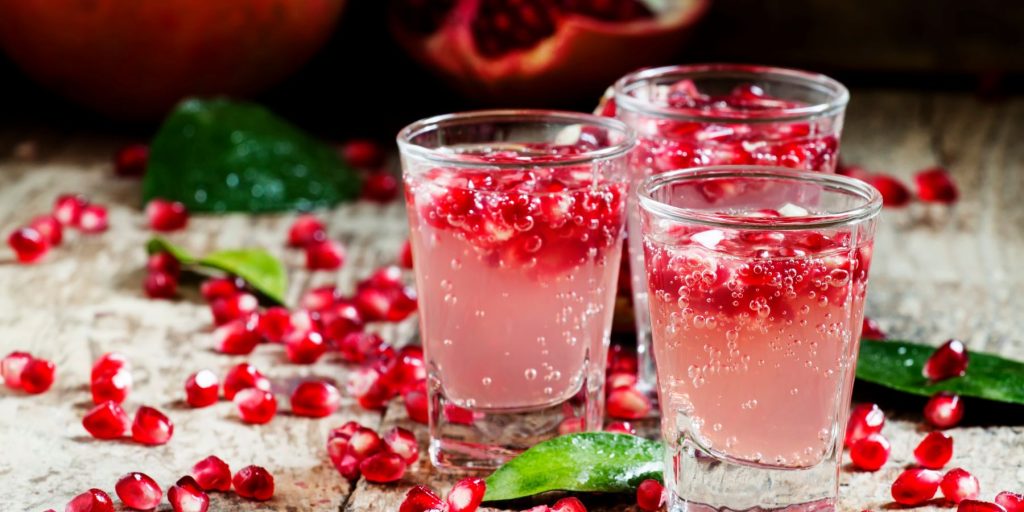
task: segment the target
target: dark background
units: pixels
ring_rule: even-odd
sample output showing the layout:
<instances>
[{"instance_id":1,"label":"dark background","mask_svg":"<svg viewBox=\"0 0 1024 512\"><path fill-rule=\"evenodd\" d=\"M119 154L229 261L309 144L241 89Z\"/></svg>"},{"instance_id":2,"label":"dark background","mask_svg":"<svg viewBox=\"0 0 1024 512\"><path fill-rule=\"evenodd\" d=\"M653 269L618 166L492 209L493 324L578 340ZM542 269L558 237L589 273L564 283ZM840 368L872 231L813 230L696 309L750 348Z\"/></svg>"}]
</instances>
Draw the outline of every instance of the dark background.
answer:
<instances>
[{"instance_id":1,"label":"dark background","mask_svg":"<svg viewBox=\"0 0 1024 512\"><path fill-rule=\"evenodd\" d=\"M993 100L1024 92L1024 2L1013 0L947 0L925 1L875 0L713 0L710 10L673 63L720 61L745 62L795 67L828 73L854 88L899 88L966 92ZM427 115L484 106L461 98L410 59L394 43L387 27L386 0L350 0L329 43L301 71L255 99L302 126L332 140L356 135L389 138L405 123ZM153 132L154 125L115 123L77 107L31 82L5 57L0 58L0 124L20 126L44 125L63 130L92 130L144 137ZM556 107L592 111L601 90L581 90L574 100Z\"/></svg>"}]
</instances>

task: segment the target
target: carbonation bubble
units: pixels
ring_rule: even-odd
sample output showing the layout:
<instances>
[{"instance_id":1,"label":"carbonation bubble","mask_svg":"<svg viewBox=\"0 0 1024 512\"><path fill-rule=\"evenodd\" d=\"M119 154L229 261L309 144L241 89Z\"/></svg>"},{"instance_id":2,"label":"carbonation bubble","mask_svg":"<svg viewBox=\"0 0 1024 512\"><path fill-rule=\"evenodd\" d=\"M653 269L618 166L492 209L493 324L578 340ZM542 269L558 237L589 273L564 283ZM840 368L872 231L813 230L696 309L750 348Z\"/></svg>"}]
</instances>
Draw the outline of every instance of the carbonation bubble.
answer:
<instances>
[{"instance_id":1,"label":"carbonation bubble","mask_svg":"<svg viewBox=\"0 0 1024 512\"><path fill-rule=\"evenodd\" d=\"M537 370L533 368L529 368L525 370L524 375L527 380L534 380L537 376Z\"/></svg>"}]
</instances>

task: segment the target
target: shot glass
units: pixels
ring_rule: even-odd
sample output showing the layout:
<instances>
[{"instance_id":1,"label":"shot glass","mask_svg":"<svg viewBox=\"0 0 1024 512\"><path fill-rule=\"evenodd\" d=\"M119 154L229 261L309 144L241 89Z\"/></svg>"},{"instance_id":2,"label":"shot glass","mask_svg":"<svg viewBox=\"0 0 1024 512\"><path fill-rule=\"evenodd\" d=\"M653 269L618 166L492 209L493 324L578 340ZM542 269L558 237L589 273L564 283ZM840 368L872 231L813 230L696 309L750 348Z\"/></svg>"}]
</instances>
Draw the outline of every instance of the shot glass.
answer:
<instances>
[{"instance_id":1,"label":"shot glass","mask_svg":"<svg viewBox=\"0 0 1024 512\"><path fill-rule=\"evenodd\" d=\"M637 132L638 144L631 167L633 187L645 177L672 170L712 165L754 165L777 166L833 173L836 165L844 112L850 94L842 84L823 75L802 71L751 65L727 64L704 64L644 69L623 77L615 85L615 114ZM655 387L654 367L650 351L650 319L648 314L643 255L639 234L638 209L630 206L628 224L632 293L636 322L640 386L647 389Z\"/></svg>"},{"instance_id":2,"label":"shot glass","mask_svg":"<svg viewBox=\"0 0 1024 512\"><path fill-rule=\"evenodd\" d=\"M631 131L621 121L584 114L551 111L505 110L451 114L419 121L401 130L399 137L419 304L421 335L428 372L430 455L435 466L450 469L492 469L536 443L568 430L600 430L603 411L603 385L625 221L628 155L636 143Z\"/></svg>"},{"instance_id":3,"label":"shot glass","mask_svg":"<svg viewBox=\"0 0 1024 512\"><path fill-rule=\"evenodd\" d=\"M644 179L638 190L643 251L659 387L662 432L667 444L665 478L672 510L832 510L836 505L843 432L853 385L876 218L881 206L880 194L868 184L842 176L769 167L721 166L663 173Z\"/></svg>"}]
</instances>

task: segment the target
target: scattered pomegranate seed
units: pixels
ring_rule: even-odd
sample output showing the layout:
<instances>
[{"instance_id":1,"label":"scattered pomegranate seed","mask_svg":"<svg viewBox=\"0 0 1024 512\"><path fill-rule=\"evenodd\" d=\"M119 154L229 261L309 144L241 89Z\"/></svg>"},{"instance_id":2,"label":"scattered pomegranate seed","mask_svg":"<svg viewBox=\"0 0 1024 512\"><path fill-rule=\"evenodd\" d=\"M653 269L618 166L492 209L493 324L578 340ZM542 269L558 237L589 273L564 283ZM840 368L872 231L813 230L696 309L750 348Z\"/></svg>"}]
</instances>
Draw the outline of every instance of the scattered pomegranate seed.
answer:
<instances>
[{"instance_id":1,"label":"scattered pomegranate seed","mask_svg":"<svg viewBox=\"0 0 1024 512\"><path fill-rule=\"evenodd\" d=\"M229 465L221 459L212 455L201 460L194 465L191 471L191 476L193 476L200 487L206 491L230 491L232 483L232 476Z\"/></svg>"},{"instance_id":2,"label":"scattered pomegranate seed","mask_svg":"<svg viewBox=\"0 0 1024 512\"><path fill-rule=\"evenodd\" d=\"M223 386L224 396L227 400L233 400L238 391L248 388L255 388L266 391L271 390L271 383L259 370L249 363L241 363L228 370L224 378Z\"/></svg>"},{"instance_id":3,"label":"scattered pomegranate seed","mask_svg":"<svg viewBox=\"0 0 1024 512\"><path fill-rule=\"evenodd\" d=\"M329 383L322 381L307 381L298 385L291 396L290 403L293 414L300 416L319 418L331 415L340 405L341 396L337 388Z\"/></svg>"},{"instance_id":4,"label":"scattered pomegranate seed","mask_svg":"<svg viewBox=\"0 0 1024 512\"><path fill-rule=\"evenodd\" d=\"M324 336L335 345L339 345L347 335L361 331L364 327L364 322L361 314L354 304L344 300L340 300L322 310L321 314Z\"/></svg>"},{"instance_id":5,"label":"scattered pomegranate seed","mask_svg":"<svg viewBox=\"0 0 1024 512\"><path fill-rule=\"evenodd\" d=\"M302 331L315 331L320 332L321 330L320 313L304 310L299 310L292 313L290 317L291 331L289 332Z\"/></svg>"},{"instance_id":6,"label":"scattered pomegranate seed","mask_svg":"<svg viewBox=\"0 0 1024 512\"><path fill-rule=\"evenodd\" d=\"M358 169L365 169L363 170L375 169L383 165L385 158L385 154L383 148L375 141L368 139L353 139L344 143L341 151L343 159L350 165Z\"/></svg>"},{"instance_id":7,"label":"scattered pomegranate seed","mask_svg":"<svg viewBox=\"0 0 1024 512\"><path fill-rule=\"evenodd\" d=\"M365 332L352 332L341 338L337 345L341 358L345 361L353 363L364 363L382 356L386 356L388 352L393 350L380 336L375 333Z\"/></svg>"},{"instance_id":8,"label":"scattered pomegranate seed","mask_svg":"<svg viewBox=\"0 0 1024 512\"><path fill-rule=\"evenodd\" d=\"M189 214L186 207L183 203L156 198L152 200L146 205L145 212L148 219L150 228L156 231L163 232L167 232L179 230L186 227L189 219Z\"/></svg>"},{"instance_id":9,"label":"scattered pomegranate seed","mask_svg":"<svg viewBox=\"0 0 1024 512\"><path fill-rule=\"evenodd\" d=\"M943 477L940 483L940 488L944 497L954 504L958 504L964 500L975 499L980 493L980 485L977 479L972 474L961 468L954 468L947 472Z\"/></svg>"},{"instance_id":10,"label":"scattered pomegranate seed","mask_svg":"<svg viewBox=\"0 0 1024 512\"><path fill-rule=\"evenodd\" d=\"M583 419L578 417L565 418L559 425L558 430L559 435L564 435L572 433L582 432L584 429Z\"/></svg>"},{"instance_id":11,"label":"scattered pomegranate seed","mask_svg":"<svg viewBox=\"0 0 1024 512\"><path fill-rule=\"evenodd\" d=\"M300 308L315 312L322 312L339 301L341 297L337 289L333 286L324 286L308 290L300 300Z\"/></svg>"},{"instance_id":12,"label":"scattered pomegranate seed","mask_svg":"<svg viewBox=\"0 0 1024 512\"><path fill-rule=\"evenodd\" d=\"M460 407L452 403L445 403L443 409L443 413L446 420L450 423L462 425L473 425L477 419L481 419L484 417L483 413L475 413L471 410L466 408Z\"/></svg>"},{"instance_id":13,"label":"scattered pomegranate seed","mask_svg":"<svg viewBox=\"0 0 1024 512\"><path fill-rule=\"evenodd\" d=\"M312 364L319 360L327 351L327 345L320 333L313 331L301 332L303 331L296 331L285 337L284 342L287 357L290 362L296 364Z\"/></svg>"},{"instance_id":14,"label":"scattered pomegranate seed","mask_svg":"<svg viewBox=\"0 0 1024 512\"><path fill-rule=\"evenodd\" d=\"M250 313L243 317L232 320L217 327L212 334L214 341L215 348L223 354L240 355L250 354L259 343L261 338L258 330L259 324L259 315L255 313Z\"/></svg>"},{"instance_id":15,"label":"scattered pomegranate seed","mask_svg":"<svg viewBox=\"0 0 1024 512\"><path fill-rule=\"evenodd\" d=\"M150 510L155 508L161 501L163 494L162 490L152 478L142 473L132 472L120 478L115 486L116 494L127 507L136 510Z\"/></svg>"},{"instance_id":16,"label":"scattered pomegranate seed","mask_svg":"<svg viewBox=\"0 0 1024 512\"><path fill-rule=\"evenodd\" d=\"M887 335L875 321L865 316L863 320L861 337L863 338L875 340L882 340L887 339Z\"/></svg>"},{"instance_id":17,"label":"scattered pomegranate seed","mask_svg":"<svg viewBox=\"0 0 1024 512\"><path fill-rule=\"evenodd\" d=\"M399 182L397 178L388 172L379 172L365 176L361 196L365 199L382 204L390 202L397 198L399 194Z\"/></svg>"},{"instance_id":18,"label":"scattered pomegranate seed","mask_svg":"<svg viewBox=\"0 0 1024 512\"><path fill-rule=\"evenodd\" d=\"M644 511L653 512L660 509L665 499L664 488L660 482L652 479L648 479L641 482L638 487L636 496L638 508Z\"/></svg>"},{"instance_id":19,"label":"scattered pomegranate seed","mask_svg":"<svg viewBox=\"0 0 1024 512\"><path fill-rule=\"evenodd\" d=\"M633 435L636 435L636 431L634 427L628 422L624 421L617 421L615 422L611 422L603 429L607 432Z\"/></svg>"},{"instance_id":20,"label":"scattered pomegranate seed","mask_svg":"<svg viewBox=\"0 0 1024 512\"><path fill-rule=\"evenodd\" d=\"M190 375L185 383L186 401L190 407L197 408L205 407L213 404L218 401L219 391L219 380L216 374L210 370L204 369Z\"/></svg>"},{"instance_id":21,"label":"scattered pomegranate seed","mask_svg":"<svg viewBox=\"0 0 1024 512\"><path fill-rule=\"evenodd\" d=\"M417 485L409 490L399 508L399 512L434 512L443 510L444 504L439 496L430 489L421 485Z\"/></svg>"},{"instance_id":22,"label":"scattered pomegranate seed","mask_svg":"<svg viewBox=\"0 0 1024 512\"><path fill-rule=\"evenodd\" d=\"M854 466L862 470L869 471L876 471L882 467L888 460L891 450L889 441L881 434L876 432L872 432L865 437L854 442L850 448L850 454L851 460Z\"/></svg>"},{"instance_id":23,"label":"scattered pomegranate seed","mask_svg":"<svg viewBox=\"0 0 1024 512\"><path fill-rule=\"evenodd\" d=\"M428 424L429 420L427 404L428 400L425 387L420 387L408 390L403 395L403 399L407 414L412 421L423 424Z\"/></svg>"},{"instance_id":24,"label":"scattered pomegranate seed","mask_svg":"<svg viewBox=\"0 0 1024 512\"><path fill-rule=\"evenodd\" d=\"M291 313L284 307L275 306L267 309L259 315L258 331L261 337L267 341L273 343L281 343L286 335L293 331Z\"/></svg>"},{"instance_id":25,"label":"scattered pomegranate seed","mask_svg":"<svg viewBox=\"0 0 1024 512\"><path fill-rule=\"evenodd\" d=\"M1006 509L1002 506L996 503L977 500L965 500L960 502L957 508L957 512L1006 512Z\"/></svg>"},{"instance_id":26,"label":"scattered pomegranate seed","mask_svg":"<svg viewBox=\"0 0 1024 512\"><path fill-rule=\"evenodd\" d=\"M849 419L846 428L844 446L849 447L855 442L866 437L872 433L880 433L885 423L885 416L883 411L875 404L859 404L851 410Z\"/></svg>"},{"instance_id":27,"label":"scattered pomegranate seed","mask_svg":"<svg viewBox=\"0 0 1024 512\"><path fill-rule=\"evenodd\" d=\"M419 448L417 440L414 434L409 430L399 427L393 427L381 438L388 451L399 455L405 463L410 465L416 462L419 458Z\"/></svg>"},{"instance_id":28,"label":"scattered pomegranate seed","mask_svg":"<svg viewBox=\"0 0 1024 512\"><path fill-rule=\"evenodd\" d=\"M119 404L123 403L127 397L132 387L133 381L132 375L129 370L125 368L109 371L93 376L90 383L91 392L94 404L98 404L106 401L112 401Z\"/></svg>"},{"instance_id":29,"label":"scattered pomegranate seed","mask_svg":"<svg viewBox=\"0 0 1024 512\"><path fill-rule=\"evenodd\" d=\"M357 284L357 289L368 288L385 288L402 286L404 284L402 280L402 272L401 268L395 265L387 265L376 270L368 277Z\"/></svg>"},{"instance_id":30,"label":"scattered pomegranate seed","mask_svg":"<svg viewBox=\"0 0 1024 512\"><path fill-rule=\"evenodd\" d=\"M57 246L61 244L63 239L63 226L53 215L42 215L36 217L29 223L28 227L34 229L42 235L44 239L48 242L50 246Z\"/></svg>"},{"instance_id":31,"label":"scattered pomegranate seed","mask_svg":"<svg viewBox=\"0 0 1024 512\"><path fill-rule=\"evenodd\" d=\"M265 501L271 499L274 493L274 481L273 477L266 469L254 465L250 465L239 470L234 476L232 481L235 489L236 494L244 498L261 501Z\"/></svg>"},{"instance_id":32,"label":"scattered pomegranate seed","mask_svg":"<svg viewBox=\"0 0 1024 512\"><path fill-rule=\"evenodd\" d=\"M417 309L417 297L415 292L411 287L401 286L379 288L375 287L365 287L357 291L353 300L366 321L381 321L398 322L410 316Z\"/></svg>"},{"instance_id":33,"label":"scattered pomegranate seed","mask_svg":"<svg viewBox=\"0 0 1024 512\"><path fill-rule=\"evenodd\" d=\"M259 304L257 299L254 295L247 293L237 293L230 296L216 299L211 303L210 307L213 318L216 325L223 325L229 322L252 314L257 312Z\"/></svg>"},{"instance_id":34,"label":"scattered pomegranate seed","mask_svg":"<svg viewBox=\"0 0 1024 512\"><path fill-rule=\"evenodd\" d=\"M884 206L897 208L905 206L910 202L911 194L909 190L902 182L891 176L883 174L873 174L866 179L867 183L878 189L882 197Z\"/></svg>"},{"instance_id":35,"label":"scattered pomegranate seed","mask_svg":"<svg viewBox=\"0 0 1024 512\"><path fill-rule=\"evenodd\" d=\"M958 190L950 175L944 168L938 167L928 168L915 174L914 179L917 189L917 194L919 199L924 202L929 202L945 204L951 204L957 201L959 195Z\"/></svg>"},{"instance_id":36,"label":"scattered pomegranate seed","mask_svg":"<svg viewBox=\"0 0 1024 512\"><path fill-rule=\"evenodd\" d=\"M484 479L473 477L469 477L461 480L454 485L447 495L446 501L450 512L472 512L476 511L483 500L486 490L486 485Z\"/></svg>"},{"instance_id":37,"label":"scattered pomegranate seed","mask_svg":"<svg viewBox=\"0 0 1024 512\"><path fill-rule=\"evenodd\" d=\"M410 241L407 239L403 244L399 252L398 263L402 268L409 269L413 269L414 266L412 250Z\"/></svg>"},{"instance_id":38,"label":"scattered pomegranate seed","mask_svg":"<svg viewBox=\"0 0 1024 512\"><path fill-rule=\"evenodd\" d=\"M365 479L370 482L377 483L390 483L399 480L405 473L407 465L398 454L387 452L381 452L369 456L360 462L359 467L360 471Z\"/></svg>"},{"instance_id":39,"label":"scattered pomegranate seed","mask_svg":"<svg viewBox=\"0 0 1024 512\"><path fill-rule=\"evenodd\" d=\"M8 238L8 244L15 254L16 259L21 263L25 264L34 263L40 260L49 250L49 243L46 238L36 229L29 227L23 227L13 232Z\"/></svg>"},{"instance_id":40,"label":"scattered pomegranate seed","mask_svg":"<svg viewBox=\"0 0 1024 512\"><path fill-rule=\"evenodd\" d=\"M147 406L143 406L138 409L131 427L132 433L132 439L136 442L148 445L161 445L167 443L172 437L174 428L173 423L168 417L158 410Z\"/></svg>"},{"instance_id":41,"label":"scattered pomegranate seed","mask_svg":"<svg viewBox=\"0 0 1024 512\"><path fill-rule=\"evenodd\" d=\"M173 275L162 272L150 272L146 277L143 284L143 290L147 297L154 299L171 299L176 295L178 284L177 280Z\"/></svg>"},{"instance_id":42,"label":"scattered pomegranate seed","mask_svg":"<svg viewBox=\"0 0 1024 512\"><path fill-rule=\"evenodd\" d=\"M207 302L212 303L219 299L225 299L236 295L242 292L244 288L244 282L239 278L225 277L219 278L211 278L203 282L200 287L201 294Z\"/></svg>"},{"instance_id":43,"label":"scattered pomegranate seed","mask_svg":"<svg viewBox=\"0 0 1024 512\"><path fill-rule=\"evenodd\" d=\"M66 194L58 197L55 202L53 209L53 216L62 224L66 226L77 226L83 210L88 203L84 196L73 194Z\"/></svg>"},{"instance_id":44,"label":"scattered pomegranate seed","mask_svg":"<svg viewBox=\"0 0 1024 512\"><path fill-rule=\"evenodd\" d=\"M427 378L426 370L421 349L417 347L406 346L402 348L400 352L388 362L380 379L380 383L390 390L392 395L401 393L408 389L415 388Z\"/></svg>"},{"instance_id":45,"label":"scattered pomegranate seed","mask_svg":"<svg viewBox=\"0 0 1024 512\"><path fill-rule=\"evenodd\" d=\"M122 370L131 371L131 366L126 356L117 352L109 352L104 354L94 362L91 370L90 379L94 379L103 374L115 372Z\"/></svg>"},{"instance_id":46,"label":"scattered pomegranate seed","mask_svg":"<svg viewBox=\"0 0 1024 512\"><path fill-rule=\"evenodd\" d=\"M272 420L276 414L277 408L277 403L274 394L268 391L255 388L247 388L242 390L238 391L233 400L237 407L240 417L243 422L254 424L265 424Z\"/></svg>"},{"instance_id":47,"label":"scattered pomegranate seed","mask_svg":"<svg viewBox=\"0 0 1024 512\"><path fill-rule=\"evenodd\" d=\"M99 233L107 230L109 226L108 221L108 213L106 207L95 204L88 204L82 209L77 226L80 230L86 233Z\"/></svg>"},{"instance_id":48,"label":"scattered pomegranate seed","mask_svg":"<svg viewBox=\"0 0 1024 512\"><path fill-rule=\"evenodd\" d=\"M143 144L131 144L121 148L114 154L114 171L117 176L126 177L139 177L144 175L148 163L149 153L149 149L147 145Z\"/></svg>"},{"instance_id":49,"label":"scattered pomegranate seed","mask_svg":"<svg viewBox=\"0 0 1024 512\"><path fill-rule=\"evenodd\" d=\"M181 267L181 263L170 253L165 251L161 251L150 255L147 261L147 271L151 273L160 272L168 274L176 278L180 277Z\"/></svg>"},{"instance_id":50,"label":"scattered pomegranate seed","mask_svg":"<svg viewBox=\"0 0 1024 512\"><path fill-rule=\"evenodd\" d=\"M379 435L372 430L359 425L349 438L349 453L361 460L373 454L380 452L385 446Z\"/></svg>"},{"instance_id":51,"label":"scattered pomegranate seed","mask_svg":"<svg viewBox=\"0 0 1024 512\"><path fill-rule=\"evenodd\" d=\"M108 494L101 490L93 488L73 498L65 507L65 512L114 512L114 508L112 500Z\"/></svg>"},{"instance_id":52,"label":"scattered pomegranate seed","mask_svg":"<svg viewBox=\"0 0 1024 512\"><path fill-rule=\"evenodd\" d=\"M935 350L926 362L922 372L925 377L934 382L965 375L967 369L969 356L965 345L957 339L951 339Z\"/></svg>"},{"instance_id":53,"label":"scattered pomegranate seed","mask_svg":"<svg viewBox=\"0 0 1024 512\"><path fill-rule=\"evenodd\" d=\"M953 455L953 439L945 433L934 431L926 435L925 437L914 450L914 454L915 458L920 465L929 469L937 469L941 468L950 461Z\"/></svg>"},{"instance_id":54,"label":"scattered pomegranate seed","mask_svg":"<svg viewBox=\"0 0 1024 512\"><path fill-rule=\"evenodd\" d=\"M638 367L637 357L635 353L619 344L615 344L610 347L608 355L608 373L623 373L636 374Z\"/></svg>"},{"instance_id":55,"label":"scattered pomegranate seed","mask_svg":"<svg viewBox=\"0 0 1024 512\"><path fill-rule=\"evenodd\" d=\"M914 506L920 505L934 497L941 481L941 476L939 472L927 469L915 469L904 470L892 484L891 493L896 502L903 505Z\"/></svg>"},{"instance_id":56,"label":"scattered pomegranate seed","mask_svg":"<svg viewBox=\"0 0 1024 512\"><path fill-rule=\"evenodd\" d=\"M335 270L341 268L344 263L346 255L345 248L338 242L330 240L325 240L308 243L305 247L306 265L307 270Z\"/></svg>"},{"instance_id":57,"label":"scattered pomegranate seed","mask_svg":"<svg viewBox=\"0 0 1024 512\"><path fill-rule=\"evenodd\" d=\"M326 229L322 221L312 214L305 214L297 217L290 228L288 235L287 245L293 247L303 247L309 243L322 241L326 240Z\"/></svg>"},{"instance_id":58,"label":"scattered pomegranate seed","mask_svg":"<svg viewBox=\"0 0 1024 512\"><path fill-rule=\"evenodd\" d=\"M963 402L959 396L948 392L938 392L930 398L924 409L924 416L927 422L937 428L944 429L950 428L957 425L962 419L964 412L964 406Z\"/></svg>"},{"instance_id":59,"label":"scattered pomegranate seed","mask_svg":"<svg viewBox=\"0 0 1024 512\"><path fill-rule=\"evenodd\" d=\"M0 363L0 370L6 386L13 389L20 389L22 386L21 376L25 366L33 359L30 353L18 351L14 351L7 355Z\"/></svg>"},{"instance_id":60,"label":"scattered pomegranate seed","mask_svg":"<svg viewBox=\"0 0 1024 512\"><path fill-rule=\"evenodd\" d=\"M45 359L32 358L23 368L20 375L21 383L21 389L30 394L40 394L50 389L54 382L56 369L53 363Z\"/></svg>"},{"instance_id":61,"label":"scattered pomegranate seed","mask_svg":"<svg viewBox=\"0 0 1024 512\"><path fill-rule=\"evenodd\" d=\"M616 372L607 375L606 380L606 390L610 391L618 388L627 387L634 387L638 381L636 373Z\"/></svg>"},{"instance_id":62,"label":"scattered pomegranate seed","mask_svg":"<svg viewBox=\"0 0 1024 512\"><path fill-rule=\"evenodd\" d=\"M640 419L646 417L651 409L651 404L649 399L640 391L634 387L627 388L623 387L612 390L608 395L607 400L607 414L611 417L619 419L632 420Z\"/></svg>"},{"instance_id":63,"label":"scattered pomegranate seed","mask_svg":"<svg viewBox=\"0 0 1024 512\"><path fill-rule=\"evenodd\" d=\"M123 437L128 431L131 425L131 421L127 414L119 404L111 401L98 404L87 412L82 421L82 425L91 436L97 439L117 439Z\"/></svg>"},{"instance_id":64,"label":"scattered pomegranate seed","mask_svg":"<svg viewBox=\"0 0 1024 512\"><path fill-rule=\"evenodd\" d=\"M579 499L574 497L568 497L558 500L551 508L551 512L587 512L587 509Z\"/></svg>"},{"instance_id":65,"label":"scattered pomegranate seed","mask_svg":"<svg viewBox=\"0 0 1024 512\"><path fill-rule=\"evenodd\" d=\"M168 499L174 512L206 512L209 507L209 497L192 476L184 476L177 481L176 484L168 489L167 494Z\"/></svg>"},{"instance_id":66,"label":"scattered pomegranate seed","mask_svg":"<svg viewBox=\"0 0 1024 512\"><path fill-rule=\"evenodd\" d=\"M1003 507L1008 512L1024 512L1024 494L1016 493L1008 491L1001 491L995 498L995 503Z\"/></svg>"},{"instance_id":67,"label":"scattered pomegranate seed","mask_svg":"<svg viewBox=\"0 0 1024 512\"><path fill-rule=\"evenodd\" d=\"M865 181L869 180L870 173L860 166L854 165L845 165L841 163L836 167L836 173L841 175L850 177Z\"/></svg>"}]
</instances>

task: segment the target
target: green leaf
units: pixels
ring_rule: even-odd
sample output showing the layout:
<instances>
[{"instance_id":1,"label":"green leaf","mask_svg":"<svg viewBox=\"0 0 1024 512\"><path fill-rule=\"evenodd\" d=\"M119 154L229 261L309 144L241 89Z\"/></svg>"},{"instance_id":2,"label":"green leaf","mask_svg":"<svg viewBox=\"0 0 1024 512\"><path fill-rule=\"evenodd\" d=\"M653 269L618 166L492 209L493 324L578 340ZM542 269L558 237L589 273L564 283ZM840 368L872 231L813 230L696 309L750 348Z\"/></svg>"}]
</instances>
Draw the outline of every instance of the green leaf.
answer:
<instances>
[{"instance_id":1,"label":"green leaf","mask_svg":"<svg viewBox=\"0 0 1024 512\"><path fill-rule=\"evenodd\" d=\"M258 105L221 99L189 99L181 103L166 119L151 144L147 170L143 183L143 203L158 197L179 201L195 212L267 212L311 209L330 206L357 196L360 182L357 173L342 162L335 151Z\"/></svg>"},{"instance_id":2,"label":"green leaf","mask_svg":"<svg viewBox=\"0 0 1024 512\"><path fill-rule=\"evenodd\" d=\"M564 435L535 445L501 467L486 479L487 487L485 501L510 500L556 490L583 492L627 492L633 490L642 480L650 478L661 480L663 447L660 443L631 435L595 432Z\"/></svg>"},{"instance_id":3,"label":"green leaf","mask_svg":"<svg viewBox=\"0 0 1024 512\"><path fill-rule=\"evenodd\" d=\"M884 341L862 340L857 367L857 378L869 382L911 394L929 396L939 391L948 391L964 396L1024 405L1024 363L1005 359L994 355L978 352L970 352L968 368L964 376L931 383L922 374L923 365L936 347L900 341Z\"/></svg>"},{"instance_id":4,"label":"green leaf","mask_svg":"<svg viewBox=\"0 0 1024 512\"><path fill-rule=\"evenodd\" d=\"M284 304L284 299L287 289L287 275L283 264L272 255L262 249L242 249L217 251L200 258L196 258L185 250L160 237L156 237L147 242L147 253L152 254L158 252L169 252L185 266L215 269L241 277L253 288L270 300L277 304Z\"/></svg>"}]
</instances>

